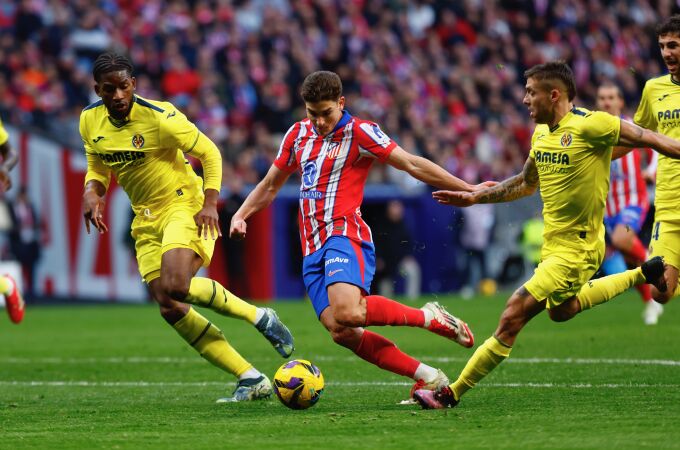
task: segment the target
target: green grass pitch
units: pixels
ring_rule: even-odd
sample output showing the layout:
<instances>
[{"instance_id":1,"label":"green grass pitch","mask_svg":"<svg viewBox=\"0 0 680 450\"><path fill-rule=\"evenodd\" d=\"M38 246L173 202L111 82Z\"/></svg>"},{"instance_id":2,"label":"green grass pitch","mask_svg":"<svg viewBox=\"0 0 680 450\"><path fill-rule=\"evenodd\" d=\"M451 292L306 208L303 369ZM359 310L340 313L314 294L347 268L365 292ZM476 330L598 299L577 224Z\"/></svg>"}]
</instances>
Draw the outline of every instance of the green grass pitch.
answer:
<instances>
[{"instance_id":1,"label":"green grass pitch","mask_svg":"<svg viewBox=\"0 0 680 450\"><path fill-rule=\"evenodd\" d=\"M332 342L315 318L311 306L303 302L278 302L273 305L296 336L296 357L311 360L323 370L327 387L317 406L305 411L290 411L275 399L247 404L215 405L214 399L232 391L234 381L203 360L163 322L154 306L29 306L24 322L18 327L0 319L0 448L162 448L299 449L303 448L458 449L680 449L680 301L670 302L658 326L643 326L641 318L642 304L633 292L563 324L551 323L543 313L522 332L510 358L466 396L456 409L424 412L417 407L397 404L409 394L408 380L377 369ZM386 327L379 330L408 352L455 378L472 351L420 329ZM242 322L206 312L242 354L270 377L284 361L253 328ZM437 299L470 324L480 344L495 328L506 297L501 295L467 301L452 296Z\"/></svg>"}]
</instances>

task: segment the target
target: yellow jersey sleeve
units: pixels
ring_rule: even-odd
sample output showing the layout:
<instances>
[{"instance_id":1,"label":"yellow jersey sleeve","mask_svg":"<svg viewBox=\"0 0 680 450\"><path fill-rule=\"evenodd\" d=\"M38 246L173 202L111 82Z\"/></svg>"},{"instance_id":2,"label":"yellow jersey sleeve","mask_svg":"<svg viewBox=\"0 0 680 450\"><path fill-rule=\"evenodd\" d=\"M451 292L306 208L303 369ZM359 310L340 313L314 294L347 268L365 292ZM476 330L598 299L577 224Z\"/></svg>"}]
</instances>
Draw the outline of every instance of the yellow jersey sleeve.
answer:
<instances>
[{"instance_id":1,"label":"yellow jersey sleeve","mask_svg":"<svg viewBox=\"0 0 680 450\"><path fill-rule=\"evenodd\" d=\"M9 138L9 136L3 125L2 121L0 119L0 145L3 145L8 142Z\"/></svg>"},{"instance_id":2,"label":"yellow jersey sleeve","mask_svg":"<svg viewBox=\"0 0 680 450\"><path fill-rule=\"evenodd\" d=\"M199 132L198 140L194 148L186 153L199 159L203 167L204 185L204 189L214 189L220 192L222 176L222 160L220 151L214 143L206 136L203 133Z\"/></svg>"},{"instance_id":3,"label":"yellow jersey sleeve","mask_svg":"<svg viewBox=\"0 0 680 450\"><path fill-rule=\"evenodd\" d=\"M87 162L87 171L84 182L85 186L91 180L101 182L107 190L110 183L111 173L111 169L106 166L97 155L90 144L89 135L87 128L87 121L84 113L80 115L79 131L85 150Z\"/></svg>"},{"instance_id":4,"label":"yellow jersey sleeve","mask_svg":"<svg viewBox=\"0 0 680 450\"><path fill-rule=\"evenodd\" d=\"M633 119L636 124L653 131L657 130L658 125L653 113L650 102L650 92L649 83L646 83L642 93L639 105Z\"/></svg>"},{"instance_id":5,"label":"yellow jersey sleeve","mask_svg":"<svg viewBox=\"0 0 680 450\"><path fill-rule=\"evenodd\" d=\"M164 113L160 119L159 130L160 147L173 151L180 150L185 153L190 152L195 146L198 140L200 133L197 127L182 113L176 109L169 102L164 104L170 107Z\"/></svg>"},{"instance_id":6,"label":"yellow jersey sleeve","mask_svg":"<svg viewBox=\"0 0 680 450\"><path fill-rule=\"evenodd\" d=\"M531 147L529 153L529 157L535 159L535 153L534 148L536 140L537 140L538 130L539 127L536 127L532 135L531 140Z\"/></svg>"},{"instance_id":7,"label":"yellow jersey sleeve","mask_svg":"<svg viewBox=\"0 0 680 450\"><path fill-rule=\"evenodd\" d=\"M618 144L620 135L620 118L617 117L603 111L595 111L587 114L582 123L582 134L583 138L586 142L590 143L592 148L606 148Z\"/></svg>"}]
</instances>

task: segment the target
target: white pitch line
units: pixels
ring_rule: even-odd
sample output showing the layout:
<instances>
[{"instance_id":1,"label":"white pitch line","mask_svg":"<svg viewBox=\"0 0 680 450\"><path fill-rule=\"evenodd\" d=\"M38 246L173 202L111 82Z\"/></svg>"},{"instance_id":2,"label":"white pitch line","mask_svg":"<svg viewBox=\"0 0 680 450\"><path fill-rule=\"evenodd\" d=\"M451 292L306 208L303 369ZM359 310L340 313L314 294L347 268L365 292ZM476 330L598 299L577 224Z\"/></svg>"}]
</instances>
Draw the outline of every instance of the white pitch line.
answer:
<instances>
[{"instance_id":1,"label":"white pitch line","mask_svg":"<svg viewBox=\"0 0 680 450\"><path fill-rule=\"evenodd\" d=\"M131 357L102 357L98 358L90 357L83 358L63 357L40 357L36 358L20 357L12 357L0 358L0 364L128 364L197 364L205 362L200 357L155 357L133 356ZM579 365L644 365L680 367L680 360L650 359L604 358L508 358L505 363L518 364L556 364ZM458 357L418 356L418 359L429 362L448 363L465 363L469 359ZM319 356L310 358L315 361L338 362L360 362L361 360L354 356L341 357L333 356ZM256 357L250 359L256 361L263 360L271 358Z\"/></svg>"},{"instance_id":2,"label":"white pitch line","mask_svg":"<svg viewBox=\"0 0 680 450\"><path fill-rule=\"evenodd\" d=\"M196 382L158 382L136 381L38 381L0 380L0 386L43 387L174 387L193 387L224 386L232 383L208 381ZM603 384L581 383L531 383L481 383L477 388L523 388L546 389L562 388L577 389L614 389L627 388L638 389L643 388L666 389L680 389L680 384L657 384L635 383L607 383ZM368 381L364 382L339 382L327 383L328 386L353 387L400 386L411 386L412 383L404 382L377 382Z\"/></svg>"}]
</instances>

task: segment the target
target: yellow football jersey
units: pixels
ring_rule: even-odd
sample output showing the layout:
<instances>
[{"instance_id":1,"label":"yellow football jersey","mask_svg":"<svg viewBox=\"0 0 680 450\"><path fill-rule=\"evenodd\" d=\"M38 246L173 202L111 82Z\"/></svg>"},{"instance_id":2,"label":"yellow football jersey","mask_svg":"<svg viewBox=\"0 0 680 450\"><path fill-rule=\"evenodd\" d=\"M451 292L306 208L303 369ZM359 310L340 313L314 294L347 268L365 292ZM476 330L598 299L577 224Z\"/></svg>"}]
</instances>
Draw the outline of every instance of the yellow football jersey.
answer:
<instances>
[{"instance_id":1,"label":"yellow football jersey","mask_svg":"<svg viewBox=\"0 0 680 450\"><path fill-rule=\"evenodd\" d=\"M0 120L0 145L2 145L6 143L8 141L9 137L9 136L3 125L2 120Z\"/></svg>"},{"instance_id":2,"label":"yellow football jersey","mask_svg":"<svg viewBox=\"0 0 680 450\"><path fill-rule=\"evenodd\" d=\"M552 249L564 246L593 250L604 243L604 230L603 221L606 197L608 191L612 148L619 140L620 119L605 112L594 112L574 107L557 125L551 128L544 124L537 125L533 134L530 155L535 161L540 181L540 191L543 202L544 232L544 249Z\"/></svg>"},{"instance_id":3,"label":"yellow football jersey","mask_svg":"<svg viewBox=\"0 0 680 450\"><path fill-rule=\"evenodd\" d=\"M634 117L634 121L641 126L660 133L680 141L680 84L673 81L670 74L660 77L648 80L644 87L639 106ZM680 188L680 160L673 159L663 155L659 154L656 180L655 208L655 221L680 220L680 208L677 199Z\"/></svg>"},{"instance_id":4,"label":"yellow football jersey","mask_svg":"<svg viewBox=\"0 0 680 450\"><path fill-rule=\"evenodd\" d=\"M200 133L196 126L170 103L149 100L136 96L129 115L124 121L118 121L110 117L102 101L95 102L83 110L80 117L80 132L85 148L88 164L88 170L85 181L98 180L108 188L111 172L115 175L117 181L126 192L136 214L146 210L155 211L182 195L202 193L202 180L195 173L183 154L192 150L198 141Z\"/></svg>"}]
</instances>

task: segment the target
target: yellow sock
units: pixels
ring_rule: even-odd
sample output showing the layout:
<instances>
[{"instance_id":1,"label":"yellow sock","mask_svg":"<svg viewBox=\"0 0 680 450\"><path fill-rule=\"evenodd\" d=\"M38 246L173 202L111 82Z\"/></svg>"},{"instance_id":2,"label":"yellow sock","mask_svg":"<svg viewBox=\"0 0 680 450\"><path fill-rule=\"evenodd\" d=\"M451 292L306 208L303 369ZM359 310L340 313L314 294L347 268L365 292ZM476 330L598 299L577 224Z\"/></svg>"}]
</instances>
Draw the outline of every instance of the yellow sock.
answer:
<instances>
[{"instance_id":1,"label":"yellow sock","mask_svg":"<svg viewBox=\"0 0 680 450\"><path fill-rule=\"evenodd\" d=\"M191 307L186 315L173 325L176 331L193 347L199 352L201 356L216 366L238 377L244 373L252 367L227 341L221 331L204 317Z\"/></svg>"},{"instance_id":2,"label":"yellow sock","mask_svg":"<svg viewBox=\"0 0 680 450\"><path fill-rule=\"evenodd\" d=\"M185 301L192 304L209 308L221 314L239 318L246 320L253 324L255 324L257 308L241 299L225 289L221 284L211 279L199 277L194 277L191 281L189 293Z\"/></svg>"},{"instance_id":3,"label":"yellow sock","mask_svg":"<svg viewBox=\"0 0 680 450\"><path fill-rule=\"evenodd\" d=\"M4 276L0 276L0 294L8 294L12 286L11 285L10 281Z\"/></svg>"},{"instance_id":4,"label":"yellow sock","mask_svg":"<svg viewBox=\"0 0 680 450\"><path fill-rule=\"evenodd\" d=\"M629 288L645 282L645 278L640 267L630 270L590 281L583 286L577 295L582 311L606 302Z\"/></svg>"},{"instance_id":5,"label":"yellow sock","mask_svg":"<svg viewBox=\"0 0 680 450\"><path fill-rule=\"evenodd\" d=\"M467 363L456 381L450 385L456 399L459 400L464 393L473 387L492 370L508 357L512 348L503 344L494 336L492 336L476 349L474 353Z\"/></svg>"}]
</instances>

